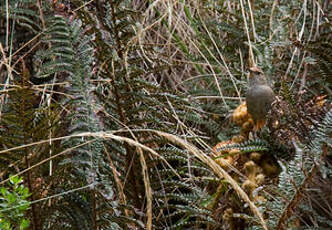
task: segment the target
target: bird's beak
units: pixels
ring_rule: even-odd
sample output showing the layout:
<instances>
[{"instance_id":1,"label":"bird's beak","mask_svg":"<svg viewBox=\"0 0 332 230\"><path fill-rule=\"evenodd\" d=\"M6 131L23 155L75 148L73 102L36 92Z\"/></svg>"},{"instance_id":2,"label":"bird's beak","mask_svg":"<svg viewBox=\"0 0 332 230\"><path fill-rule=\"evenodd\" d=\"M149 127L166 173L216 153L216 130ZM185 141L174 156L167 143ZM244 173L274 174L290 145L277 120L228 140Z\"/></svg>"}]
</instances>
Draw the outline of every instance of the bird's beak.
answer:
<instances>
[{"instance_id":1,"label":"bird's beak","mask_svg":"<svg viewBox=\"0 0 332 230\"><path fill-rule=\"evenodd\" d=\"M251 67L249 70L249 76L248 74L249 78L249 79L254 77L255 73L255 72L251 70Z\"/></svg>"},{"instance_id":2,"label":"bird's beak","mask_svg":"<svg viewBox=\"0 0 332 230\"><path fill-rule=\"evenodd\" d=\"M256 74L263 74L263 72L259 67L255 66L254 66L249 69L250 73L249 74L249 78L255 77L253 76Z\"/></svg>"}]
</instances>

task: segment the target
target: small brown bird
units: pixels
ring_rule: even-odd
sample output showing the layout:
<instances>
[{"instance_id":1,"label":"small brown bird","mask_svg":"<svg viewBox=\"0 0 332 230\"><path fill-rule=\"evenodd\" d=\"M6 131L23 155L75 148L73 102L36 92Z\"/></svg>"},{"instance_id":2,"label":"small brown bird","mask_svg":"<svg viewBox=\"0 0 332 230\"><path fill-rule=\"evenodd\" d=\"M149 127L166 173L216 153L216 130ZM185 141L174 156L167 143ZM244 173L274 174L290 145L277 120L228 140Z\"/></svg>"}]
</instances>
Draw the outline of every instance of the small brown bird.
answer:
<instances>
[{"instance_id":1,"label":"small brown bird","mask_svg":"<svg viewBox=\"0 0 332 230\"><path fill-rule=\"evenodd\" d=\"M271 107L272 102L274 101L275 97L273 90L268 86L265 76L262 70L255 66L250 68L249 83L249 88L246 95L246 101L248 113L251 115L254 121L254 131L258 131L265 125L266 121L266 116L269 111Z\"/></svg>"}]
</instances>

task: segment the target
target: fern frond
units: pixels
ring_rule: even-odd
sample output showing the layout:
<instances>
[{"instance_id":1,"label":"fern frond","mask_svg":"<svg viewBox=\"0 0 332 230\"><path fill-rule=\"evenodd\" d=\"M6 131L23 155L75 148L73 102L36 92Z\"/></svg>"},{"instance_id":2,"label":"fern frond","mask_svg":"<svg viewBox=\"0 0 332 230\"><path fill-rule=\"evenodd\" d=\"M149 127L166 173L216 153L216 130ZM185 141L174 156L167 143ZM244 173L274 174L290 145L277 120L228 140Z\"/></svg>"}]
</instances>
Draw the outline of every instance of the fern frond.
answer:
<instances>
[{"instance_id":1,"label":"fern frond","mask_svg":"<svg viewBox=\"0 0 332 230\"><path fill-rule=\"evenodd\" d=\"M300 207L300 205L307 188L312 182L315 175L324 164L322 161L327 155L327 148L331 148L331 141L328 137L332 130L332 109L326 115L324 120L319 124L318 129L313 131L313 140L311 145L303 146L295 143L296 149L296 153L294 159L288 163L287 167L284 166L282 173L280 174L278 187L283 197L274 198L274 201L270 202L268 206L272 213L269 220L272 227L278 229L283 229L296 217L292 214ZM299 170L299 166L301 166L301 170ZM321 166L317 163L320 162Z\"/></svg>"},{"instance_id":2,"label":"fern frond","mask_svg":"<svg viewBox=\"0 0 332 230\"><path fill-rule=\"evenodd\" d=\"M243 153L253 152L257 152L268 151L269 149L268 145L265 141L258 139L254 140L252 140L246 141L242 143L228 144L221 146L217 148L216 149L217 152L221 152L229 150L236 149Z\"/></svg>"}]
</instances>

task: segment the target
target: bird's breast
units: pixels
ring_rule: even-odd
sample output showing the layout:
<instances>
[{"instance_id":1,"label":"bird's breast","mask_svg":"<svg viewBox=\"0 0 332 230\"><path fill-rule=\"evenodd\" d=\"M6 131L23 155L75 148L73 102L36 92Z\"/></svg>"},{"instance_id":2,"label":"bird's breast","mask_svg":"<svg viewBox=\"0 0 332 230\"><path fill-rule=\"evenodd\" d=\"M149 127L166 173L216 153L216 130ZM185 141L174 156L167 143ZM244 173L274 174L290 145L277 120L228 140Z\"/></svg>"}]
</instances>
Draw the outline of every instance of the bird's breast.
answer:
<instances>
[{"instance_id":1,"label":"bird's breast","mask_svg":"<svg viewBox=\"0 0 332 230\"><path fill-rule=\"evenodd\" d=\"M266 115L270 109L275 96L271 88L267 85L260 85L256 86L253 86L248 89L246 96L247 109L249 113L253 116L254 120L264 119Z\"/></svg>"}]
</instances>

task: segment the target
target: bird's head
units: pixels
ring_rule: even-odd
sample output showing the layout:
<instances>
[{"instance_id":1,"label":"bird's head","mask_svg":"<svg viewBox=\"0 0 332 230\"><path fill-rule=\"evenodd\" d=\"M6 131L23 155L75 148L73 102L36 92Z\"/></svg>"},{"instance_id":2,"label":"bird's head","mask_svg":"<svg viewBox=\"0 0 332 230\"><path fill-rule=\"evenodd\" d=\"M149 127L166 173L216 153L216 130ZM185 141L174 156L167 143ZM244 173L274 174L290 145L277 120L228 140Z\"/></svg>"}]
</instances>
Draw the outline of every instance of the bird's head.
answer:
<instances>
[{"instance_id":1,"label":"bird's head","mask_svg":"<svg viewBox=\"0 0 332 230\"><path fill-rule=\"evenodd\" d=\"M263 72L259 67L255 66L254 66L249 69L250 70L249 77L249 84L250 86L260 84L267 84L266 78Z\"/></svg>"}]
</instances>

